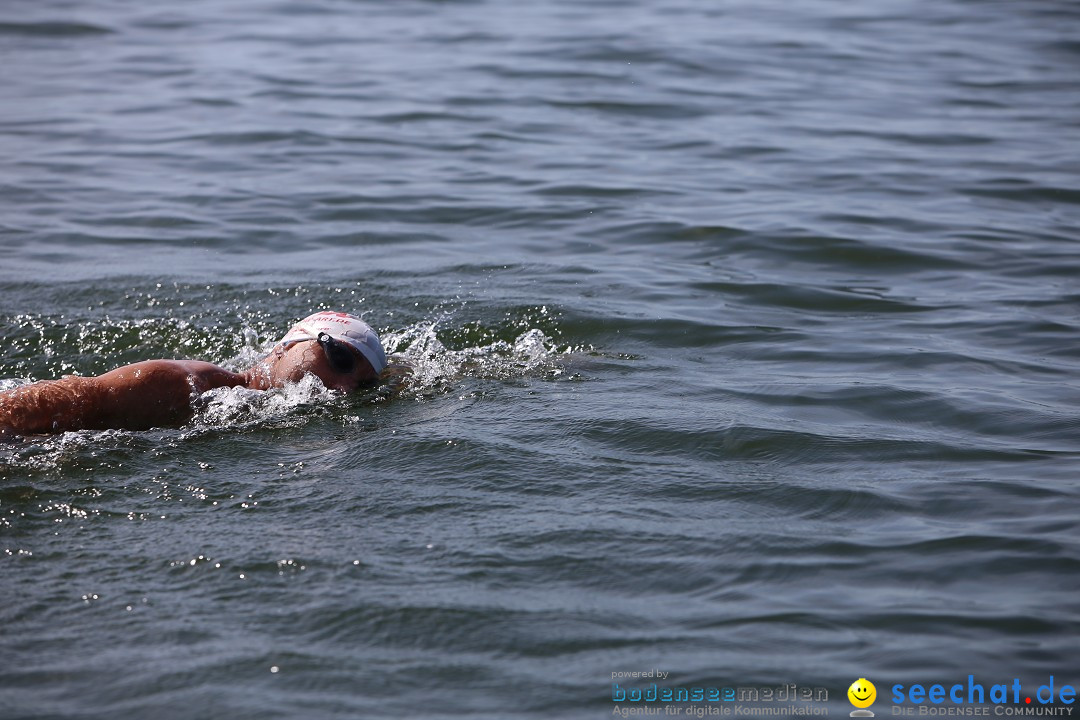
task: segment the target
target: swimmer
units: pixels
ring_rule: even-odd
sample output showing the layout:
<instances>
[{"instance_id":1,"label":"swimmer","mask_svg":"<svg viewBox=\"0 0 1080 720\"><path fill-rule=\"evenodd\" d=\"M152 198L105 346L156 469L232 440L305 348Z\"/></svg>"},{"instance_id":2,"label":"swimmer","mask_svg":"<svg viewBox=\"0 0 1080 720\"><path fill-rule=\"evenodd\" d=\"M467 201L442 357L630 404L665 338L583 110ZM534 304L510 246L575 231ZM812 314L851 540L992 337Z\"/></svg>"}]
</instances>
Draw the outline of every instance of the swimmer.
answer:
<instances>
[{"instance_id":1,"label":"swimmer","mask_svg":"<svg viewBox=\"0 0 1080 720\"><path fill-rule=\"evenodd\" d=\"M307 374L314 374L328 389L346 392L376 386L388 362L378 336L365 322L350 314L335 312L318 312L295 324L264 358L242 373L231 372L209 362L176 360L150 360L124 366L96 377L66 376L59 380L41 381L0 392L0 435L55 433L85 429L117 429L142 430L154 427L182 425L194 415L193 401L201 394L215 388L239 386L263 391L299 381Z\"/></svg>"}]
</instances>

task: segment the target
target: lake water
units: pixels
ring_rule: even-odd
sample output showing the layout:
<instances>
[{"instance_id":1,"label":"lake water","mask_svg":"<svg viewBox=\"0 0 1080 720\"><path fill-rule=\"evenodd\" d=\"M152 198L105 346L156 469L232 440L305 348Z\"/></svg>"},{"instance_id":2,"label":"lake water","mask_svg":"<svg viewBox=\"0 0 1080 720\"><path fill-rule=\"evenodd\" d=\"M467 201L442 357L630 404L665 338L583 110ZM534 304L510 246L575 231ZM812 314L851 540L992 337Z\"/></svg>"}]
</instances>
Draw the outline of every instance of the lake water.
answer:
<instances>
[{"instance_id":1,"label":"lake water","mask_svg":"<svg viewBox=\"0 0 1080 720\"><path fill-rule=\"evenodd\" d=\"M1080 685L1080 40L1080 6L1073 1L840 0L541 0L537 2L191 0L179 4L50 1L5 4L0 22L0 387L157 357L199 358L241 369L301 317L322 307L361 313L418 372L402 396L334 397L311 383L264 395L231 390L205 397L197 419L181 429L72 433L0 445L0 717L11 718L610 718L614 673L662 670L672 685L826 687L832 717L848 715L847 685L861 676L876 682L880 717L892 684L965 682Z\"/></svg>"}]
</instances>

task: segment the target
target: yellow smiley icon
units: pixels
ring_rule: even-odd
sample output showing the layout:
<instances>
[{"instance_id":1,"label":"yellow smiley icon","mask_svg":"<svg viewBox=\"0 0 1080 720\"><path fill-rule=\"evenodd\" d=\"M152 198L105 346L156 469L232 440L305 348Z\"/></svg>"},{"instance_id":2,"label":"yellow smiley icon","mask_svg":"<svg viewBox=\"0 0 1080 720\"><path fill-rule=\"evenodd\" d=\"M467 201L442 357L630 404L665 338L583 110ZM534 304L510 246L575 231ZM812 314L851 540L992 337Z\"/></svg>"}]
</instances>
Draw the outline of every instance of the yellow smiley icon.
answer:
<instances>
[{"instance_id":1,"label":"yellow smiley icon","mask_svg":"<svg viewBox=\"0 0 1080 720\"><path fill-rule=\"evenodd\" d=\"M848 690L848 697L850 702L857 708L866 708L873 704L876 698L876 688L871 682L864 678L860 678L852 683Z\"/></svg>"}]
</instances>

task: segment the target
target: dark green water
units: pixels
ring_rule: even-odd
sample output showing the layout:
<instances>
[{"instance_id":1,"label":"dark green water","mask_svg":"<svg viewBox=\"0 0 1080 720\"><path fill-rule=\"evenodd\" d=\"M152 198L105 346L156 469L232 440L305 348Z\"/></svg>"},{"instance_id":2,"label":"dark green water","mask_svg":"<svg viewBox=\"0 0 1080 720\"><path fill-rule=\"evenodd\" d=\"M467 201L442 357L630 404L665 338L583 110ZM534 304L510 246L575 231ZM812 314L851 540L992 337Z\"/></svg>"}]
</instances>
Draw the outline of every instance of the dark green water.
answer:
<instances>
[{"instance_id":1,"label":"dark green water","mask_svg":"<svg viewBox=\"0 0 1080 720\"><path fill-rule=\"evenodd\" d=\"M861 676L876 682L880 717L893 684L966 682L1080 685L1080 381L1080 10L1073 1L657 2L195 1L173 5L49 2L5 4L0 29L0 387L154 357L197 357L240 369L300 317L322 307L359 312L417 367L417 382L402 396L335 397L310 384L264 395L233 391L212 395L188 427L140 432L75 433L0 445L0 718L604 718L612 715L612 673L661 668L674 686L826 686L831 717L847 716L846 687Z\"/></svg>"}]
</instances>

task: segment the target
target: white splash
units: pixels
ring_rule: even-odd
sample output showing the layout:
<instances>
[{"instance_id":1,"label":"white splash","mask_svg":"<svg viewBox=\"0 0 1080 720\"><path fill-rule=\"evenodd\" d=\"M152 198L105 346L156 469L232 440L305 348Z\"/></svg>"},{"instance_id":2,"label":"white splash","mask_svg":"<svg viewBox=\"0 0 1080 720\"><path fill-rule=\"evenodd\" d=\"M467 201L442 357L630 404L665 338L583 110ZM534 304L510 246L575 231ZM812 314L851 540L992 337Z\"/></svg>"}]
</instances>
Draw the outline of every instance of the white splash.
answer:
<instances>
[{"instance_id":1,"label":"white splash","mask_svg":"<svg viewBox=\"0 0 1080 720\"><path fill-rule=\"evenodd\" d=\"M399 331L386 333L382 338L393 368L396 362L409 368L409 376L405 384L409 393L428 394L462 378L507 379L547 374L558 374L556 358L565 351L560 351L553 340L537 328L530 329L518 336L512 343L500 340L487 344L453 350L447 348L437 335L437 323L419 323Z\"/></svg>"},{"instance_id":2,"label":"white splash","mask_svg":"<svg viewBox=\"0 0 1080 720\"><path fill-rule=\"evenodd\" d=\"M212 389L195 398L195 415L190 424L200 428L213 427L241 428L271 420L289 418L305 407L319 407L339 397L340 393L328 390L316 376L309 374L296 383L291 383L281 388L265 391L261 391L240 387Z\"/></svg>"}]
</instances>

